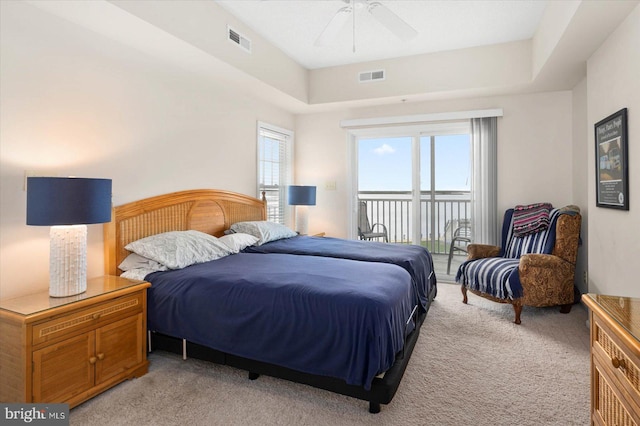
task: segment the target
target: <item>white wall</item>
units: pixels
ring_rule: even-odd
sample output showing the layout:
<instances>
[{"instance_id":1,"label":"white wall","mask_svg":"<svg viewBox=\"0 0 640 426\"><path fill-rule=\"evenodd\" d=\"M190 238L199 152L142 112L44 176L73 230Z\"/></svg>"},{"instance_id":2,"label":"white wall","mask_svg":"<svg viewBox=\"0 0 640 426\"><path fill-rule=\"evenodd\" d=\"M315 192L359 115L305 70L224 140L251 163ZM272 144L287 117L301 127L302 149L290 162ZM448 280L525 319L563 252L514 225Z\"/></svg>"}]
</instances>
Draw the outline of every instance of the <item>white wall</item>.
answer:
<instances>
[{"instance_id":1,"label":"white wall","mask_svg":"<svg viewBox=\"0 0 640 426\"><path fill-rule=\"evenodd\" d=\"M400 97L418 94L422 97L426 94L453 93L457 91L481 90L485 88L511 90L531 82L531 42L527 40L500 44L448 51L362 63L317 69L310 71L309 101L312 105L340 101L349 101L373 98ZM359 72L385 69L385 80L360 84L358 77Z\"/></svg>"},{"instance_id":2,"label":"white wall","mask_svg":"<svg viewBox=\"0 0 640 426\"><path fill-rule=\"evenodd\" d=\"M24 180L26 170L52 174L112 178L115 205L150 196L178 190L198 188L222 188L251 195L256 193L256 122L260 120L286 128L294 129L294 115L226 88L224 81L204 78L125 46L22 2L0 2L2 6L0 44L0 166L0 297L7 298L48 288L48 228L26 226ZM103 274L102 226L92 224L89 228L88 277Z\"/></svg>"},{"instance_id":3,"label":"white wall","mask_svg":"<svg viewBox=\"0 0 640 426\"><path fill-rule=\"evenodd\" d=\"M326 232L332 236L345 237L349 234L349 223L347 218L350 175L350 164L346 131L339 127L340 120L349 119L496 108L504 108L504 117L498 119L498 207L500 212L519 204L548 201L557 206L575 203L572 187L572 93L568 91L471 99L398 104L389 106L344 110L336 112L302 115L298 116L296 122L296 178L299 183L318 185L317 205L310 210L310 232ZM337 191L326 191L325 182L336 181Z\"/></svg>"},{"instance_id":4,"label":"white wall","mask_svg":"<svg viewBox=\"0 0 640 426\"><path fill-rule=\"evenodd\" d=\"M148 1L114 0L109 3L131 13L182 40L233 66L236 73L245 73L303 102L308 101L308 71L262 37L241 22L219 5L211 1ZM227 39L227 25L251 40L251 54L248 53Z\"/></svg>"},{"instance_id":5,"label":"white wall","mask_svg":"<svg viewBox=\"0 0 640 426\"><path fill-rule=\"evenodd\" d=\"M552 54L558 42L569 25L574 15L581 4L581 0L566 0L561 2L548 2L546 6L540 23L532 40L532 74L536 76Z\"/></svg>"},{"instance_id":6,"label":"white wall","mask_svg":"<svg viewBox=\"0 0 640 426\"><path fill-rule=\"evenodd\" d=\"M618 28L589 59L587 64L588 116L587 144L588 160L588 189L589 211L588 223L589 233L589 292L626 296L640 297L640 285L637 278L638 271L636 262L640 253L640 179L640 78L640 6L637 7ZM624 107L628 108L629 162L629 197L630 211L623 211L596 207L595 180L595 147L593 126L597 122Z\"/></svg>"}]
</instances>

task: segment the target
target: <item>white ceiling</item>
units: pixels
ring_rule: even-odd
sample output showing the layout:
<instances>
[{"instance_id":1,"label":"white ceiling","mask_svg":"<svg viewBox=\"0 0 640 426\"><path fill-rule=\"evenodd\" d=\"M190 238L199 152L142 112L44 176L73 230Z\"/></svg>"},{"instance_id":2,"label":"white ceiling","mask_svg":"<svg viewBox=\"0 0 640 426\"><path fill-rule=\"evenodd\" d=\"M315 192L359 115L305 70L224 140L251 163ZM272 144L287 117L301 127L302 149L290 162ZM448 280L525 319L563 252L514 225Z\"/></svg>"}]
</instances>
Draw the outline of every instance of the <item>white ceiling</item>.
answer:
<instances>
[{"instance_id":1,"label":"white ceiling","mask_svg":"<svg viewBox=\"0 0 640 426\"><path fill-rule=\"evenodd\" d=\"M63 0L57 1L27 0L18 3L29 4L194 74L224 87L232 87L289 111L297 113L368 105L560 90L570 90L586 76L586 61L638 4L640 0L592 0L539 2L523 0L499 1L403 1L381 0L422 33L429 33L407 43L395 42L395 37L375 20L369 20L373 30L369 38L379 40L363 42L364 36L357 35L357 52L351 52L351 38L328 48L315 48L313 43L333 14L344 4L340 1L283 1L273 0L224 2L243 8L253 5L265 22L277 22L279 26L262 36L255 30L256 26L239 22L213 0L183 1L96 0L83 2ZM361 61L418 54L412 58L385 62L394 70L384 84L354 86ZM236 30L255 39L255 52L250 56L227 41L225 28L229 24L237 26ZM307 71L264 42L262 38L284 37L280 48L312 71ZM415 21L430 22L435 15L422 9L425 19L416 10L435 6L439 11L455 8L422 29ZM312 23L320 19L306 15L329 4L333 6L312 29ZM482 20L477 8L502 5ZM514 19L520 12L512 10L528 6L525 19ZM503 23L519 22L515 27L496 31ZM307 29L298 26L304 19L296 17L296 12L307 17ZM487 52L494 61L478 57L478 51ZM472 46L487 48L451 51ZM284 22L284 10L288 13L290 24ZM339 64L344 67L311 69ZM418 8L411 13L400 12L412 7ZM444 54L419 55L444 50ZM495 45L523 39L527 41ZM290 51L297 46L301 54Z\"/></svg>"},{"instance_id":2,"label":"white ceiling","mask_svg":"<svg viewBox=\"0 0 640 426\"><path fill-rule=\"evenodd\" d=\"M384 0L378 0L419 32L418 36L408 41L402 41L381 24L364 8L357 8L355 18L355 54L352 20L348 22L333 42L324 47L313 46L315 41L338 10L346 5L344 0L225 0L216 2L257 33L273 44L305 68L311 69L457 49L523 40L532 38L539 24L547 2L543 0Z\"/></svg>"}]
</instances>

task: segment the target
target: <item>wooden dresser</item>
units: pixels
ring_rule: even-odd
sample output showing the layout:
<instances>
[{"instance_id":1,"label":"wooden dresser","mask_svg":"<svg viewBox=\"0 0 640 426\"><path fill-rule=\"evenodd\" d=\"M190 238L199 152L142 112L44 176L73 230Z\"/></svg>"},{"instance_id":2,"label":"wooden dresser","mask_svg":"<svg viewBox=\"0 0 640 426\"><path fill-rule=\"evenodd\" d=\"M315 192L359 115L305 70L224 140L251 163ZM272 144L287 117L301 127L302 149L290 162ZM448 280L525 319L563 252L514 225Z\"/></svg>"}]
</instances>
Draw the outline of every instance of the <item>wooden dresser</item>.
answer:
<instances>
[{"instance_id":1,"label":"wooden dresser","mask_svg":"<svg viewBox=\"0 0 640 426\"><path fill-rule=\"evenodd\" d=\"M593 425L640 425L640 299L622 297L587 294L581 298L590 310L591 338L591 417Z\"/></svg>"},{"instance_id":2,"label":"wooden dresser","mask_svg":"<svg viewBox=\"0 0 640 426\"><path fill-rule=\"evenodd\" d=\"M146 290L151 284L141 281L134 281L112 276L106 276L88 281L86 293L64 298L50 298L47 291L18 298L0 301L0 402L44 402L67 403L72 407L127 379L144 375L148 369L145 344L146 326Z\"/></svg>"}]
</instances>

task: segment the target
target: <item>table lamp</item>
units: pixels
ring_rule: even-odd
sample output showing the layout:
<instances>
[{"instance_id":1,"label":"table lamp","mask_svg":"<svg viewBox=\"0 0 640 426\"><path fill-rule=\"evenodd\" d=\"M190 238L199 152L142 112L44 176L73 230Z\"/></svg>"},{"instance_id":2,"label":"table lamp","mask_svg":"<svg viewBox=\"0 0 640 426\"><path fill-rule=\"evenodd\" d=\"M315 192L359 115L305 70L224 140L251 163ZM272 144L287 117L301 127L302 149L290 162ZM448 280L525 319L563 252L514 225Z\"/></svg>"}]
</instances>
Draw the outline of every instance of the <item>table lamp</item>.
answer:
<instances>
[{"instance_id":1,"label":"table lamp","mask_svg":"<svg viewBox=\"0 0 640 426\"><path fill-rule=\"evenodd\" d=\"M295 214L296 232L303 235L308 233L308 229L307 206L314 205L316 204L316 186L288 186L288 204L291 205L296 206Z\"/></svg>"},{"instance_id":2,"label":"table lamp","mask_svg":"<svg viewBox=\"0 0 640 426\"><path fill-rule=\"evenodd\" d=\"M65 297L83 293L86 289L86 281L87 265L86 261L87 241L87 224L105 223L111 221L112 180L106 179L52 177L27 177L27 225L36 225L51 226L50 235L50 248L49 271L50 276L49 295L53 297Z\"/></svg>"}]
</instances>

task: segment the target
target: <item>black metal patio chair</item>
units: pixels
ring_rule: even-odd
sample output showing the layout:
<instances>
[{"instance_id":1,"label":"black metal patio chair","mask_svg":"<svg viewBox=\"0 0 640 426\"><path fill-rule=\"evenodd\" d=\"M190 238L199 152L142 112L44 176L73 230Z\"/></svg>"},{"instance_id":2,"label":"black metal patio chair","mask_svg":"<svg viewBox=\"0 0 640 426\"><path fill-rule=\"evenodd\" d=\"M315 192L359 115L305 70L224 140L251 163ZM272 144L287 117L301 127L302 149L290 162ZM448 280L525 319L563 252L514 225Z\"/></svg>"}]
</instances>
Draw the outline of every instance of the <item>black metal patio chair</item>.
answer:
<instances>
[{"instance_id":1,"label":"black metal patio chair","mask_svg":"<svg viewBox=\"0 0 640 426\"><path fill-rule=\"evenodd\" d=\"M358 232L360 240L370 240L382 238L384 242L389 242L387 229L385 225L381 223L376 223L371 226L367 213L365 201L359 201L358 220Z\"/></svg>"}]
</instances>

